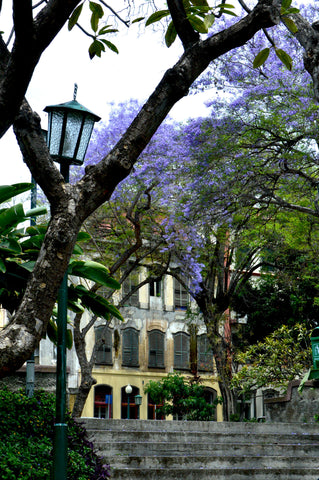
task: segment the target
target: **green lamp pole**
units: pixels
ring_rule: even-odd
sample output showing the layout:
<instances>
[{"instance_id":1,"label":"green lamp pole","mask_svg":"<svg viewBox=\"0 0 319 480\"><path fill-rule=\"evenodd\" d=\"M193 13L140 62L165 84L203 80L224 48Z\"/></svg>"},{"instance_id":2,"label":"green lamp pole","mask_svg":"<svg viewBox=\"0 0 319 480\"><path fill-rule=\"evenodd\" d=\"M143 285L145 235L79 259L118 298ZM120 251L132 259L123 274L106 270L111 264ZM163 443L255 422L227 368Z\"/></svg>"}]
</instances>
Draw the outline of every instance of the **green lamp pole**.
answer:
<instances>
[{"instance_id":1,"label":"green lamp pole","mask_svg":"<svg viewBox=\"0 0 319 480\"><path fill-rule=\"evenodd\" d=\"M131 385L129 384L125 387L125 391L127 395L127 419L130 419L130 396L133 390Z\"/></svg>"},{"instance_id":2,"label":"green lamp pole","mask_svg":"<svg viewBox=\"0 0 319 480\"><path fill-rule=\"evenodd\" d=\"M51 157L60 164L60 170L65 182L69 182L69 175L70 165L82 165L83 163L95 122L101 119L76 101L77 85L75 85L73 101L61 104L48 106L43 110L48 113L48 126L47 143ZM56 418L54 428L53 465L52 480L67 480L67 426L65 417L66 413L66 343L67 321L67 301L68 277L66 272L58 293L58 309L57 326L58 330L57 347L57 369L56 392Z\"/></svg>"}]
</instances>

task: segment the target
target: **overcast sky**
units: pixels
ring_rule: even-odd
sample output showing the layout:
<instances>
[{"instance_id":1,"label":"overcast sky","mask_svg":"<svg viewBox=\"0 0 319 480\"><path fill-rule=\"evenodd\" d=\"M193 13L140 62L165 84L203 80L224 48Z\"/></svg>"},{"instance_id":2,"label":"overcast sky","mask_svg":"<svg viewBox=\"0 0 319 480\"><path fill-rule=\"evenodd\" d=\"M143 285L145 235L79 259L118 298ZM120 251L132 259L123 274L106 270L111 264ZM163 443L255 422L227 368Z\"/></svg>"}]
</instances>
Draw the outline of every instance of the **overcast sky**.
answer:
<instances>
[{"instance_id":1,"label":"overcast sky","mask_svg":"<svg viewBox=\"0 0 319 480\"><path fill-rule=\"evenodd\" d=\"M178 60L181 49L177 42L169 49L163 44L161 32L155 33L151 30L138 36L138 26L134 25L120 36L111 39L121 51L118 55L110 51L103 54L101 58L89 59L88 52L89 40L77 27L70 32L65 28L43 54L32 79L26 96L31 106L41 117L43 128L47 129L47 117L43 110L45 106L70 101L73 97L74 82L78 84L77 100L86 107L101 117L102 121L107 120L111 102L120 102L133 98L143 101L150 95L166 70ZM1 184L29 181L30 175L28 170L21 161L21 155L11 130L0 142L0 153L2 164L7 166L1 177ZM203 115L205 111L202 99L193 96L183 100L172 110L172 116L179 120L185 120L189 117ZM0 23L0 29L7 32L8 23L3 25L4 20L9 17L1 14Z\"/></svg>"}]
</instances>

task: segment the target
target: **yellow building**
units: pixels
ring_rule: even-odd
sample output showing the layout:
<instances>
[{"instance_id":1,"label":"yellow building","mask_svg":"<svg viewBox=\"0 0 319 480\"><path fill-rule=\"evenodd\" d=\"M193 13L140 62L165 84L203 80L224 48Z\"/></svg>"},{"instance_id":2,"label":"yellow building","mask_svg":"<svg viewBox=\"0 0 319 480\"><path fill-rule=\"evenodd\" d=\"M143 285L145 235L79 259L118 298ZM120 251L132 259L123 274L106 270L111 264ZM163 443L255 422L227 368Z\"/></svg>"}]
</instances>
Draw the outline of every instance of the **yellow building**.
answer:
<instances>
[{"instance_id":1,"label":"yellow building","mask_svg":"<svg viewBox=\"0 0 319 480\"><path fill-rule=\"evenodd\" d=\"M150 380L160 380L169 373L178 372L187 376L191 376L191 367L197 371L205 388L205 395L211 403L220 393L214 374L213 355L207 339L205 325L198 319L191 329L186 317L186 307L190 300L185 290L172 276L168 275L162 280L145 285L132 295L121 311L125 321L113 320L109 326L99 319L87 341L87 355L91 355L95 342L97 342L96 359L92 374L98 383L91 389L83 411L82 417L127 418L129 405L129 418L153 419L158 418L157 407L144 392L144 388ZM139 273L130 276L123 286L121 294L123 297L146 276L146 269L141 269ZM222 420L222 407L218 405L216 413L216 420ZM142 403L139 408L135 400L136 395L142 396ZM125 389L128 384L132 387L132 391L128 397Z\"/></svg>"}]
</instances>

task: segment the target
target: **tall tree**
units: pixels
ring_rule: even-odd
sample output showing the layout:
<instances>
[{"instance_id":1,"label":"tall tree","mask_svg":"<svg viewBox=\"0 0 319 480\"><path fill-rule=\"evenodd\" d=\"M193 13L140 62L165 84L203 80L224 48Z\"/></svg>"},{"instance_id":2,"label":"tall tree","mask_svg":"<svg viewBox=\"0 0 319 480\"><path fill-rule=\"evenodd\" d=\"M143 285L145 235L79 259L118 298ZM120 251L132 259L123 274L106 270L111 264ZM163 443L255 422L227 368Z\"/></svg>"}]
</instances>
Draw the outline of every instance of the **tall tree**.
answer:
<instances>
[{"instance_id":1,"label":"tall tree","mask_svg":"<svg viewBox=\"0 0 319 480\"><path fill-rule=\"evenodd\" d=\"M11 322L0 334L0 366L2 375L19 367L31 353L45 330L57 295L58 288L68 264L78 232L83 222L96 208L109 199L119 182L129 175L139 156L176 102L187 94L191 85L212 61L236 47L243 45L261 29L271 27L281 22L280 6L282 2L277 0L259 0L251 11L243 15L233 26L219 30L213 24L212 35L203 38L192 26L196 21L185 11L182 0L169 0L168 10L178 37L182 43L184 51L177 63L165 73L159 84L114 148L96 165L88 170L80 181L73 185L67 185L50 157L42 135L38 117L31 109L24 97L34 71L42 54L67 21L74 9L81 3L77 0L51 0L41 5L39 13L33 18L32 2L13 2L13 16L15 32L14 44L10 52L1 37L0 88L0 133L1 137L13 125L24 159L32 174L46 195L51 206L51 219L39 256L20 305ZM298 28L298 39L305 49L307 60L306 67L313 77L315 89L318 94L318 65L316 53L318 49L318 33L301 15L294 15ZM100 12L93 13L92 26L96 33Z\"/></svg>"}]
</instances>

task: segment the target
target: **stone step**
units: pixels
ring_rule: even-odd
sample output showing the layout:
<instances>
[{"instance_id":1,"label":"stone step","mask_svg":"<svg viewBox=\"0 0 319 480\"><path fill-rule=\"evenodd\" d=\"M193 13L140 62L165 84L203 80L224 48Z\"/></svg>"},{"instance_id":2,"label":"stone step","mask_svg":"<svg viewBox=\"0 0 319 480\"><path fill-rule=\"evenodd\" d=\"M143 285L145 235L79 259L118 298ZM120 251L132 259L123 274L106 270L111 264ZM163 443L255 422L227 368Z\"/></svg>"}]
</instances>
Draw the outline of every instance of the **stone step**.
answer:
<instances>
[{"instance_id":1,"label":"stone step","mask_svg":"<svg viewBox=\"0 0 319 480\"><path fill-rule=\"evenodd\" d=\"M217 468L184 469L182 468L178 469L150 468L145 470L138 468L117 469L112 470L112 474L111 479L117 480L193 480L197 479L204 480L295 480L317 480L319 477L319 468L306 469L298 468L293 469L269 468L265 469L261 468L230 468L223 469Z\"/></svg>"},{"instance_id":2,"label":"stone step","mask_svg":"<svg viewBox=\"0 0 319 480\"><path fill-rule=\"evenodd\" d=\"M319 424L278 424L195 422L120 420L110 420L90 419L85 422L90 438L96 449L112 469L112 480L243 480L248 478L252 480L319 480Z\"/></svg>"},{"instance_id":3,"label":"stone step","mask_svg":"<svg viewBox=\"0 0 319 480\"><path fill-rule=\"evenodd\" d=\"M227 422L183 421L139 420L124 420L89 418L81 418L79 423L83 423L88 430L130 431L151 431L168 432L172 431L185 432L193 432L195 431L217 433L273 433L288 433L295 434L299 433L304 434L319 434L319 423L266 423L244 422Z\"/></svg>"},{"instance_id":4,"label":"stone step","mask_svg":"<svg viewBox=\"0 0 319 480\"><path fill-rule=\"evenodd\" d=\"M230 455L222 454L220 455L207 455L203 456L193 455L177 455L164 456L160 455L144 456L121 455L105 458L106 461L115 468L139 468L143 469L158 468L174 469L183 468L186 470L193 468L199 469L206 468L210 469L215 468L224 469L230 466L233 468L255 468L272 469L276 468L281 469L291 469L295 468L304 469L310 468L314 469L318 467L319 474L318 456L309 457L309 456L292 457L273 455Z\"/></svg>"},{"instance_id":5,"label":"stone step","mask_svg":"<svg viewBox=\"0 0 319 480\"><path fill-rule=\"evenodd\" d=\"M225 451L225 443L205 442L200 443L196 442L181 443L171 442L137 442L127 441L123 442L111 441L95 441L94 445L101 455L108 456L119 455L168 455L180 455L189 453L204 454L210 455L213 453L218 454ZM276 454L281 455L294 456L307 455L311 456L319 453L319 442L307 443L293 443L277 443L275 446ZM240 443L227 445L227 450L235 455L252 455L256 454L271 455L274 451L274 444L263 443L260 441L257 443Z\"/></svg>"},{"instance_id":6,"label":"stone step","mask_svg":"<svg viewBox=\"0 0 319 480\"><path fill-rule=\"evenodd\" d=\"M173 442L186 443L190 440L197 443L209 443L213 442L230 444L245 443L257 443L261 442L271 444L285 443L289 444L294 443L319 443L319 434L307 433L303 434L291 433L271 433L243 432L227 432L223 433L219 432L207 432L195 431L191 432L165 431L159 432L155 431L128 431L124 430L113 432L109 430L97 430L93 431L88 431L90 437L96 442L105 441L111 442L115 437L117 441L154 442L162 443Z\"/></svg>"}]
</instances>

